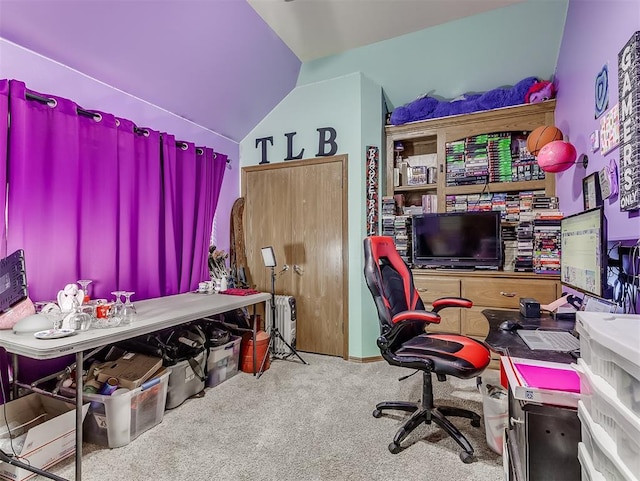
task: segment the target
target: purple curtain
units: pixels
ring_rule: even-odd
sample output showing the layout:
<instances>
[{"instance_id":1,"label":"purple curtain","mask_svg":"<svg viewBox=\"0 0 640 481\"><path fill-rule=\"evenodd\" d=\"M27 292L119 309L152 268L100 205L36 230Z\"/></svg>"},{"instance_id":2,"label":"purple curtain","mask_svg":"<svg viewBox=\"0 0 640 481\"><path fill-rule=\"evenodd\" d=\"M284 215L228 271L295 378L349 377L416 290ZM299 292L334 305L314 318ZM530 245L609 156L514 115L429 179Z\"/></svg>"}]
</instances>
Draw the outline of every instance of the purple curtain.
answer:
<instances>
[{"instance_id":1,"label":"purple curtain","mask_svg":"<svg viewBox=\"0 0 640 481\"><path fill-rule=\"evenodd\" d=\"M195 145L191 143L181 142L176 153L177 193L176 199L178 200L174 214L176 218L176 228L179 269L179 292L185 292L195 288L191 280L191 275L194 257L195 228L196 228L195 216L197 183L196 152Z\"/></svg>"},{"instance_id":2,"label":"purple curtain","mask_svg":"<svg viewBox=\"0 0 640 481\"><path fill-rule=\"evenodd\" d=\"M165 290L162 285L161 266L159 259L164 258L161 248L161 239L163 235L161 220L165 212L163 207L160 133L149 129L137 129L132 122L124 119L119 119L118 135L118 181L119 185L118 216L117 284L119 289L135 291L135 298L147 298L158 297L176 290Z\"/></svg>"},{"instance_id":3,"label":"purple curtain","mask_svg":"<svg viewBox=\"0 0 640 481\"><path fill-rule=\"evenodd\" d=\"M93 110L89 115L70 100L28 90L23 82L11 80L9 84L11 119L8 168L9 178L7 253L24 248L30 297L34 300L54 299L58 289L81 278L91 279L91 296L110 298L113 290L135 291L134 300L174 294L196 289L199 281L208 279L207 256L214 212L221 187L226 157L206 147L196 149L195 144L178 141L171 135L135 126L131 121ZM51 99L49 104L27 98L27 93Z\"/></svg>"},{"instance_id":4,"label":"purple curtain","mask_svg":"<svg viewBox=\"0 0 640 481\"><path fill-rule=\"evenodd\" d=\"M7 162L8 122L8 107L9 85L8 80L0 80L0 196L2 209L1 213L5 211ZM5 396L8 392L9 381L8 370L9 362L5 349L0 349L0 373L3 389L0 389L0 402L4 404ZM4 258L7 254L6 247L6 226L3 218L1 223L0 232L0 258Z\"/></svg>"},{"instance_id":5,"label":"purple curtain","mask_svg":"<svg viewBox=\"0 0 640 481\"><path fill-rule=\"evenodd\" d=\"M9 84L8 80L0 80L0 196L2 209L0 212L5 212L6 190L7 159L8 137L8 112ZM6 227L3 216L0 229L0 258L7 257L6 234Z\"/></svg>"},{"instance_id":6,"label":"purple curtain","mask_svg":"<svg viewBox=\"0 0 640 481\"><path fill-rule=\"evenodd\" d=\"M215 153L211 148L197 148L196 157L197 182L195 219L196 225L194 243L194 259L198 259L201 265L193 267L191 282L197 284L202 279L209 277L207 259L212 229L214 215L222 182L225 169L227 156Z\"/></svg>"},{"instance_id":7,"label":"purple curtain","mask_svg":"<svg viewBox=\"0 0 640 481\"><path fill-rule=\"evenodd\" d=\"M8 173L9 194L8 198L7 247L8 254L20 248L24 249L30 297L34 300L54 299L56 294L66 283L75 282L79 277L79 261L83 251L78 244L80 236L87 229L80 229L78 223L81 213L77 208L81 191L79 125L76 105L68 100L50 96L52 100L48 104L27 100L25 83L10 80L10 109L12 122L9 134ZM95 258L103 254L95 251Z\"/></svg>"}]
</instances>

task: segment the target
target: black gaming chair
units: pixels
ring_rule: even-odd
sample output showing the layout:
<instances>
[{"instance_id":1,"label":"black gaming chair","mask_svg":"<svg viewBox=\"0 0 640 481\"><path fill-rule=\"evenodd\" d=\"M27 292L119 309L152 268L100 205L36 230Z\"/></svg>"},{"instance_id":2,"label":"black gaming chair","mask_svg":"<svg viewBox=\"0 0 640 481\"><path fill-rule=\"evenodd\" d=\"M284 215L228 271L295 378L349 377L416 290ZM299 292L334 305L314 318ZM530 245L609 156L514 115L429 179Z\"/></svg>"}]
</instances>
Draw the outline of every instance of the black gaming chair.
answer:
<instances>
[{"instance_id":1,"label":"black gaming chair","mask_svg":"<svg viewBox=\"0 0 640 481\"><path fill-rule=\"evenodd\" d=\"M438 381L446 381L446 375L466 379L478 376L490 363L490 353L487 347L479 341L457 334L428 334L424 330L427 323L440 323L439 310L448 307L470 308L472 301L456 297L439 299L433 302L433 311L426 311L413 282L412 272L397 252L392 237L372 236L364 240L365 267L364 275L377 307L380 325L380 336L377 341L383 358L392 365L423 371L423 391L421 404L405 402L384 402L377 404L372 416L379 418L384 410L399 410L413 413L397 432L389 447L391 454L401 452L401 443L411 431L421 424L434 422L450 435L464 450L459 454L464 463L473 462L474 449L466 438L445 416L467 417L475 427L480 427L480 416L472 411L453 407L434 407L431 373L435 373Z\"/></svg>"}]
</instances>

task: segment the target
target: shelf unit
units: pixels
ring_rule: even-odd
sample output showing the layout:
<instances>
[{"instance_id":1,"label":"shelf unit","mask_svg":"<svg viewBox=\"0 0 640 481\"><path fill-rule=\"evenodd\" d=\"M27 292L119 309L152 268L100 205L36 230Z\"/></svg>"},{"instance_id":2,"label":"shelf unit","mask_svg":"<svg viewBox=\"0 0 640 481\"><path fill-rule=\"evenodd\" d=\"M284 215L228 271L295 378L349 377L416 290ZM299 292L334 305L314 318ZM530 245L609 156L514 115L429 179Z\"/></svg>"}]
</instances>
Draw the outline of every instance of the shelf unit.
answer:
<instances>
[{"instance_id":1,"label":"shelf unit","mask_svg":"<svg viewBox=\"0 0 640 481\"><path fill-rule=\"evenodd\" d=\"M409 202L424 194L437 194L437 212L444 212L446 208L446 196L487 193L516 193L524 191L544 191L546 196L555 196L555 179L553 174L547 174L544 179L513 182L498 182L474 185L446 186L446 144L473 136L498 132L522 132L531 131L542 125L554 125L555 99L541 103L523 105L386 127L386 160L383 190L385 197L403 193ZM548 303L561 295L561 284L557 275L538 275L530 272L480 271L466 273L456 272L444 272L431 269L415 269L413 273L418 291L427 306L436 298L444 296L460 296L469 298L475 303L472 309L448 309L442 312L441 324L431 326L429 330L439 332L455 332L483 340L488 331L488 322L481 313L482 309L493 308L518 310L519 297L535 297L542 303ZM394 186L395 142L402 142L404 149L401 154L403 158L416 155L435 154L437 174L435 184Z\"/></svg>"},{"instance_id":2,"label":"shelf unit","mask_svg":"<svg viewBox=\"0 0 640 481\"><path fill-rule=\"evenodd\" d=\"M544 190L546 195L555 196L555 179L553 175L547 175L545 179L519 182L501 182L475 185L453 186L446 186L446 164L445 147L447 143L477 135L498 132L530 131L542 125L554 125L555 99L541 103L527 104L473 113L415 122L396 126L386 126L386 164L384 192L388 196L400 193L417 194L437 194L438 211L442 212L445 208L446 195L469 194L488 192L518 192L528 190ZM427 154L437 154L437 179L435 184L394 186L394 161L395 155L394 146L399 140L404 146L403 157Z\"/></svg>"}]
</instances>

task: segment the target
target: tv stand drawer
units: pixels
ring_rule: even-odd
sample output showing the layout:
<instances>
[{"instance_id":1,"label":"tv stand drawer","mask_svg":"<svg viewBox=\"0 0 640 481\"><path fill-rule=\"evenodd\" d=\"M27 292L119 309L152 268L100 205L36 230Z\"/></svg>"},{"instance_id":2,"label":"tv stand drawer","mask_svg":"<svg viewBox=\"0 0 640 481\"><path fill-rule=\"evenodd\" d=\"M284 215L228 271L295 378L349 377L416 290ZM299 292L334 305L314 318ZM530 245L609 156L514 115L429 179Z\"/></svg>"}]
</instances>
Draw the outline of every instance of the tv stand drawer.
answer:
<instances>
[{"instance_id":1,"label":"tv stand drawer","mask_svg":"<svg viewBox=\"0 0 640 481\"><path fill-rule=\"evenodd\" d=\"M414 283L427 309L431 309L431 302L440 297L453 297L460 296L470 299L473 303L472 309L450 308L439 311L442 318L441 324L427 326L428 332L455 332L484 340L489 329L488 321L481 312L485 309L511 309L518 313L520 297L533 297L543 304L548 303L560 297L561 291L559 276L538 275L531 273L521 273L505 271L476 271L468 273L454 272L428 271L413 269Z\"/></svg>"},{"instance_id":2,"label":"tv stand drawer","mask_svg":"<svg viewBox=\"0 0 640 481\"><path fill-rule=\"evenodd\" d=\"M431 276L414 275L414 284L421 298L425 304L429 304L435 300L442 297L459 297L461 292L460 279L456 278L447 278Z\"/></svg>"},{"instance_id":3,"label":"tv stand drawer","mask_svg":"<svg viewBox=\"0 0 640 481\"><path fill-rule=\"evenodd\" d=\"M465 278L461 280L461 296L473 301L475 305L496 308L506 308L519 309L519 299L523 297L537 299L542 305L557 299L557 281L548 279L523 279L493 278L489 277L483 278Z\"/></svg>"}]
</instances>

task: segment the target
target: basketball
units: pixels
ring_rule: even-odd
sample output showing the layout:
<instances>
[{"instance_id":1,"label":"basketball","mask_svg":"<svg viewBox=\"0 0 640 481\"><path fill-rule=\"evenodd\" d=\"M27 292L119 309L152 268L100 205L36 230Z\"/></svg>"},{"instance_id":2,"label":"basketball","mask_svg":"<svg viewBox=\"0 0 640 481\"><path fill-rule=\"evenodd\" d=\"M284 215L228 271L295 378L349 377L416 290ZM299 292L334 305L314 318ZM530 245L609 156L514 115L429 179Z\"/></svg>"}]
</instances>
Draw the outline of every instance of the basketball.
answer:
<instances>
[{"instance_id":1,"label":"basketball","mask_svg":"<svg viewBox=\"0 0 640 481\"><path fill-rule=\"evenodd\" d=\"M563 138L563 134L561 130L554 126L540 126L533 130L529 135L526 142L527 148L532 155L537 156L541 148L550 142L564 139Z\"/></svg>"},{"instance_id":2,"label":"basketball","mask_svg":"<svg viewBox=\"0 0 640 481\"><path fill-rule=\"evenodd\" d=\"M571 143L561 140L557 140L548 143L541 148L537 157L537 161L541 169L546 172L556 173L564 171L571 167L574 164L577 157L577 152L575 148Z\"/></svg>"}]
</instances>

